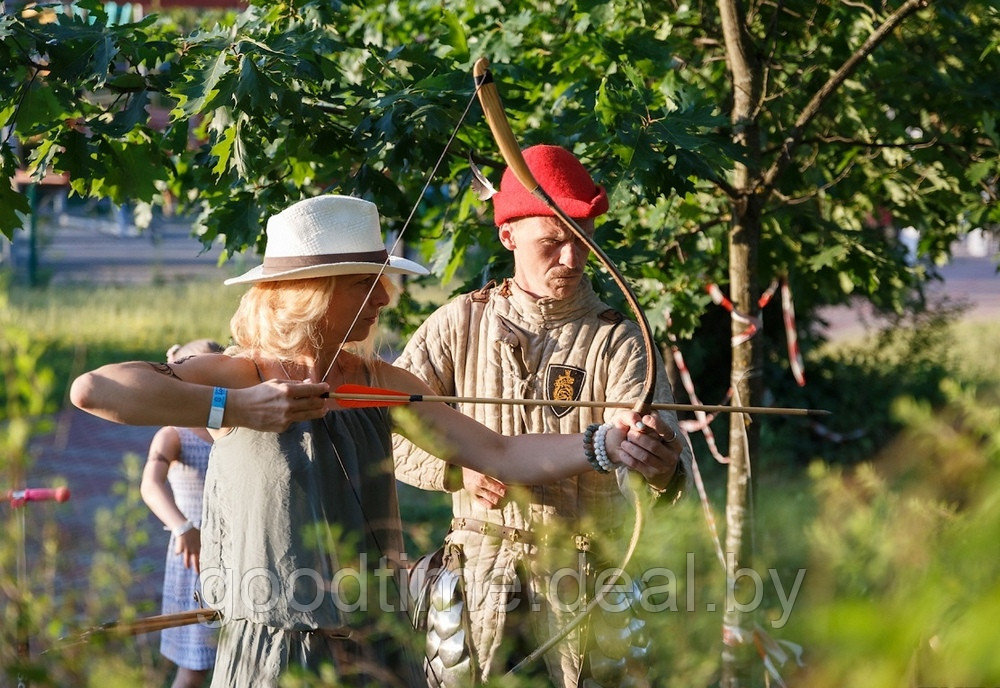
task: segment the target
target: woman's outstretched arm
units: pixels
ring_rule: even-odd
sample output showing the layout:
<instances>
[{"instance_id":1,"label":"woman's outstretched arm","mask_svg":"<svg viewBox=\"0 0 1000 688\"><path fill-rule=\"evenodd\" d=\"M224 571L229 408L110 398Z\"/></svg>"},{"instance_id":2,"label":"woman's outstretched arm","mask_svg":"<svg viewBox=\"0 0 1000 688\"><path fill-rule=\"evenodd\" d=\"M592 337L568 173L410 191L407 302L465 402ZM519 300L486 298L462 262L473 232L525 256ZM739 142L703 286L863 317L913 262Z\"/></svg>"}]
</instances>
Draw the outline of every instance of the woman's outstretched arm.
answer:
<instances>
[{"instance_id":1,"label":"woman's outstretched arm","mask_svg":"<svg viewBox=\"0 0 1000 688\"><path fill-rule=\"evenodd\" d=\"M324 413L324 400L319 396L329 390L326 383L275 381L259 382L252 362L247 359L219 354L204 354L170 364L135 361L107 365L82 375L73 382L70 393L72 403L85 411L114 422L131 425L170 425L184 427L206 427L216 386L226 390L226 401L221 425L225 428L241 426L280 433L292 422L321 417Z\"/></svg>"}]
</instances>

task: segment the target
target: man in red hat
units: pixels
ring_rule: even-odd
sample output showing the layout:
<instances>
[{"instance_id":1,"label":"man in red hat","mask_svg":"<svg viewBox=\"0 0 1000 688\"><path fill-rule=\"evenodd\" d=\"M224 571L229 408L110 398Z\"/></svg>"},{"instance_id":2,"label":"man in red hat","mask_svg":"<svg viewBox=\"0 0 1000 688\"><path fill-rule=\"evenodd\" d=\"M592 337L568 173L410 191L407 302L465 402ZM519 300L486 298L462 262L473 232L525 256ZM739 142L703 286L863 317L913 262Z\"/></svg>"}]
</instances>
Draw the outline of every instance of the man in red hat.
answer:
<instances>
[{"instance_id":1,"label":"man in red hat","mask_svg":"<svg viewBox=\"0 0 1000 688\"><path fill-rule=\"evenodd\" d=\"M397 437L395 448L397 478L421 488L453 493L453 519L446 546L447 567L427 616L429 684L467 685L497 676L570 622L593 595L595 577L618 563L631 526L630 507L620 492L614 475L595 472L547 486L508 486L485 475L451 466ZM514 254L514 277L459 297L432 314L415 333L396 363L424 379L440 395L568 400L630 400L640 396L646 363L639 327L599 300L583 271L590 252L543 203L524 188L508 168L492 201L500 243ZM648 639L639 613L639 586L625 586L630 607L616 613L601 609L543 657L554 686L617 686L628 674L630 685L642 685ZM595 219L608 210L608 196L571 152L557 146L539 145L523 151L526 162L543 189L591 235ZM532 432L599 432L612 410L558 406L459 405L460 410L499 432L510 435ZM645 418L658 461L646 477L652 490L675 494L684 481L684 451L674 413L658 413ZM659 374L655 399L672 401L665 375Z\"/></svg>"}]
</instances>

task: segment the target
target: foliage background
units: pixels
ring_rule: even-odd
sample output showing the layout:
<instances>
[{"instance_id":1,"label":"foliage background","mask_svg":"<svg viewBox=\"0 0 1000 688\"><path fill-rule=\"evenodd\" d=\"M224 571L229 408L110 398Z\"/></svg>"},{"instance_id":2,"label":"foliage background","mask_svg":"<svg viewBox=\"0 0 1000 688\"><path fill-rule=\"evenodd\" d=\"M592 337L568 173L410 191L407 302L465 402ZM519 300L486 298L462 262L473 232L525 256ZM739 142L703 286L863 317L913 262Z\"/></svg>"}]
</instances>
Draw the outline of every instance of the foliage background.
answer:
<instances>
[{"instance_id":1,"label":"foliage background","mask_svg":"<svg viewBox=\"0 0 1000 688\"><path fill-rule=\"evenodd\" d=\"M152 15L135 24L110 25L103 3L82 1L87 17L49 15L49 22L6 14L0 27L1 121L9 130L0 151L7 174L21 161L32 171L70 171L76 193L158 203L167 192L198 214L198 232L207 243L219 239L231 250L263 245L264 218L294 200L332 189L377 200L389 230L400 230L417 198L423 201L406 238L435 263L435 279L450 278L463 265L462 279L475 283L506 270L505 257L470 248L491 245L492 229L482 205L465 191L470 153L486 165L498 156L475 106L426 191L427 176L472 94L470 68L477 56L489 56L512 122L524 145L555 141L577 152L612 193L612 211L597 238L633 279L656 329L663 334L669 309L675 335L690 337L710 303L703 286L728 281L730 224L749 190L735 187L730 174L735 162L783 170L759 209L763 232L757 265L760 284L787 273L795 286L800 317L807 322L814 306L860 294L884 308L902 311L928 267L907 264L894 231L911 224L922 232L920 255L937 260L963 229L996 224L997 112L1000 71L997 8L989 2L934 2L905 22L864 61L802 132L795 121L832 71L844 62L896 3L749 3L743 7L745 30L767 72L767 98L753 124L757 139L739 144L745 122L728 121L735 87L728 75L718 11L709 4L669 2L654 6L630 0L567 3L394 1L378 3L279 2L256 5L190 33ZM28 210L25 196L1 189L4 233L20 225L13 212ZM786 155L782 142L801 133L802 145ZM158 108L169 115L165 126L147 113Z\"/></svg>"}]
</instances>

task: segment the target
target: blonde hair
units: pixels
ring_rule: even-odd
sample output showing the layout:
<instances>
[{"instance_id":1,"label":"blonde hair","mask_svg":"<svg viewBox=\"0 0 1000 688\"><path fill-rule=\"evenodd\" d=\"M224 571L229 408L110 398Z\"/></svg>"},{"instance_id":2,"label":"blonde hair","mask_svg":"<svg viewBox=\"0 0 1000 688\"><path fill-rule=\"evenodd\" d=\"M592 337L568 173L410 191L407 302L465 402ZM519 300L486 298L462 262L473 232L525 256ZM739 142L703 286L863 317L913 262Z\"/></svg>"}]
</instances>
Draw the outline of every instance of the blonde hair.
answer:
<instances>
[{"instance_id":1,"label":"blonde hair","mask_svg":"<svg viewBox=\"0 0 1000 688\"><path fill-rule=\"evenodd\" d=\"M330 302L334 299L338 276L271 281L255 283L244 295L230 322L231 334L234 346L229 353L243 352L252 355L261 354L272 358L290 360L301 354L316 352L324 347L323 332L326 325L324 321ZM374 327L365 341L349 343L346 348L364 358L373 358L375 331ZM395 290L386 276L379 279L391 295Z\"/></svg>"}]
</instances>

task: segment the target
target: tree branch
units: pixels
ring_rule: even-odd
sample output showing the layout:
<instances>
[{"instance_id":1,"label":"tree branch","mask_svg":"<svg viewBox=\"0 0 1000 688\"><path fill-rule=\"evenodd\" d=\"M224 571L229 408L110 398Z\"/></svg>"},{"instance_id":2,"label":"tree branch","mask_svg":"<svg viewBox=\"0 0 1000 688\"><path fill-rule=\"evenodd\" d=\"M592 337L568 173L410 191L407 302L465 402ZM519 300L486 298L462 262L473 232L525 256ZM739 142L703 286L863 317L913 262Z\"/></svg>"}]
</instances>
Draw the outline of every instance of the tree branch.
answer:
<instances>
[{"instance_id":1,"label":"tree branch","mask_svg":"<svg viewBox=\"0 0 1000 688\"><path fill-rule=\"evenodd\" d=\"M754 77L756 62L753 48L737 3L724 0L719 0L719 7L728 67L733 77L733 106L730 119L736 128L735 132L738 139L744 138L741 133L745 122L749 121L758 104L759 95Z\"/></svg>"},{"instance_id":2,"label":"tree branch","mask_svg":"<svg viewBox=\"0 0 1000 688\"><path fill-rule=\"evenodd\" d=\"M714 184L731 199L737 199L740 195L740 191L720 176L714 176L710 181Z\"/></svg>"},{"instance_id":3,"label":"tree branch","mask_svg":"<svg viewBox=\"0 0 1000 688\"><path fill-rule=\"evenodd\" d=\"M931 0L908 0L887 19L841 66L813 96L805 107L782 144L780 153L762 177L762 186L769 191L778 177L791 161L793 150L801 143L804 131L816 116L822 107L865 58L869 56L881 42L885 40L896 27L909 16L918 10L928 5Z\"/></svg>"},{"instance_id":4,"label":"tree branch","mask_svg":"<svg viewBox=\"0 0 1000 688\"><path fill-rule=\"evenodd\" d=\"M790 205L797 205L808 201L818 196L820 192L825 191L833 187L848 176L854 167L855 163L851 161L837 176L826 183L815 188L805 195L794 197L786 196L775 190L775 196L785 204Z\"/></svg>"},{"instance_id":5,"label":"tree branch","mask_svg":"<svg viewBox=\"0 0 1000 688\"><path fill-rule=\"evenodd\" d=\"M868 14L873 20L877 18L876 12L869 6L862 2L856 2L849 0L839 0L843 5L861 10Z\"/></svg>"},{"instance_id":6,"label":"tree branch","mask_svg":"<svg viewBox=\"0 0 1000 688\"><path fill-rule=\"evenodd\" d=\"M934 147L939 142L937 137L932 138L898 142L871 141L840 136L817 136L815 137L803 138L799 140L798 145L820 144L825 145L840 145L870 149L888 149L895 148L911 150L915 150ZM767 150L766 153L773 153L784 147L775 147Z\"/></svg>"}]
</instances>

